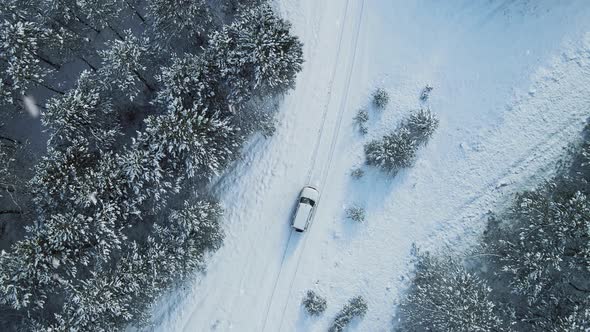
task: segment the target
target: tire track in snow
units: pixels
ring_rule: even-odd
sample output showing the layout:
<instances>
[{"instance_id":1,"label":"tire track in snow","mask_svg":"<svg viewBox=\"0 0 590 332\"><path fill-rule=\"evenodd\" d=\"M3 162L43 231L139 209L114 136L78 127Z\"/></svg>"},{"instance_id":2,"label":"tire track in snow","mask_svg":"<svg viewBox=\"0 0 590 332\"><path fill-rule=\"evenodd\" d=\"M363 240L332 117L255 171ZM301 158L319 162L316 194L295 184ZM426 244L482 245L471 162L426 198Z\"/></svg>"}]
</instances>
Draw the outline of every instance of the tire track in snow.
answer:
<instances>
[{"instance_id":1,"label":"tire track in snow","mask_svg":"<svg viewBox=\"0 0 590 332\"><path fill-rule=\"evenodd\" d=\"M194 316L201 316L200 323L205 323L203 317L207 317L216 329L233 328L234 318L240 315L239 311L242 306L240 299L251 291L251 284L253 277L253 273L257 268L257 261L261 257L256 254L260 244L255 241L249 241L248 245L234 246L229 254L232 260L238 264L237 268L233 267L231 272L240 276L234 281L223 276L224 280L231 283L226 286L237 289L232 294L224 297L224 292L217 289L211 289L205 284L201 290L199 304L193 307L199 308L205 301L215 309ZM248 153L238 161L234 162L217 180L210 185L210 189L221 197L228 189L228 184L235 183L239 177L238 172L243 165L255 162L261 157L256 154ZM251 232L247 235L243 226L237 234L235 229L227 232L226 237L234 239L246 236L250 238L258 237L265 240L271 229L267 224L255 235ZM272 176L265 176L260 179L264 184L256 189L255 196L259 197L271 181ZM239 211L235 209L229 209L224 218L228 220L240 220ZM281 159L273 158L265 163L264 169L274 169L281 163ZM258 145L264 144L264 139L256 137L245 150L253 149ZM284 126L289 127L295 115L285 113L283 121ZM308 57L316 52L312 51L316 42L308 43L303 47L307 49ZM338 27L334 29L334 35L338 36L342 29ZM309 95L309 89L303 87L304 95ZM196 285L201 285L205 278L201 278ZM292 142L292 134L285 139ZM315 67L312 62L307 62L311 67ZM306 31L301 35L305 36L310 32ZM281 107L288 107L286 101ZM230 247L226 241L225 248ZM258 283L259 278L253 279ZM280 242L284 242L283 235ZM316 5L313 10L318 10ZM311 33L317 33L313 29ZM275 270L273 262L272 270ZM188 326L188 321L184 326ZM328 85L332 83L328 81Z\"/></svg>"},{"instance_id":2,"label":"tire track in snow","mask_svg":"<svg viewBox=\"0 0 590 332\"><path fill-rule=\"evenodd\" d=\"M347 0L344 9L344 13L339 33L339 37L336 55L333 70L330 78L328 92L327 101L323 109L320 128L318 130L317 137L312 154L312 161L307 174L307 184L309 184L316 162L319 149L327 118L328 110L332 94L336 73L337 75L338 61L341 56L342 44L346 20L348 16L348 7L351 0ZM276 277L272 288L272 293L265 310L264 321L262 331L265 331L268 321L269 314L281 275L285 259L291 245L291 241L293 233L293 230L291 230L281 257L279 272Z\"/></svg>"},{"instance_id":3,"label":"tire track in snow","mask_svg":"<svg viewBox=\"0 0 590 332\"><path fill-rule=\"evenodd\" d=\"M327 101L323 109L320 127L318 131L317 137L312 154L312 158L311 165L308 170L306 183L309 184L316 164L319 148L322 138L327 118L328 111L332 95L336 73L338 68L338 61L340 57L346 20L348 15L348 8L350 1L346 0L345 11L341 25L335 63L330 80ZM275 279L273 286L273 290L269 301L266 307L262 331L265 331L268 321L269 313L276 294L279 280L283 271L284 263L287 253L291 247L292 243L291 241L293 233L293 230L291 230L284 250L282 256L278 275ZM303 246L305 243L305 239L302 244Z\"/></svg>"},{"instance_id":4,"label":"tire track in snow","mask_svg":"<svg viewBox=\"0 0 590 332\"><path fill-rule=\"evenodd\" d=\"M339 135L342 122L348 100L352 75L355 65L359 39L363 18L365 1L361 0L359 13L355 28L353 32L354 36L354 40L351 46L352 54L346 76L346 82L343 90L344 92L338 110L336 122L332 135L326 161L320 173L319 186L320 191L319 202L321 202L321 197L327 181ZM324 110L321 128L316 145L314 149L312 164L308 173L307 184L311 183L313 172L316 168L320 144L324 133L324 128L331 99L334 79L336 74L337 65L335 65L331 81L328 101ZM294 281L298 271L302 256L304 256L308 236L305 236L300 246L301 253L297 256L294 271L290 276L289 285L285 302L281 311L279 327L278 331L282 330L285 313L291 296ZM281 269L276 279L271 298L266 313L265 323L262 330L265 331L267 325L269 312L276 293L276 288L280 279L286 254L291 246L291 240L293 231L291 231L281 262ZM338 59L341 50L342 32L338 49ZM312 229L313 223L309 227L308 232ZM346 9L350 2L347 1ZM344 21L346 20L346 15Z\"/></svg>"},{"instance_id":5,"label":"tire track in snow","mask_svg":"<svg viewBox=\"0 0 590 332\"><path fill-rule=\"evenodd\" d=\"M434 248L440 245L441 241L446 241L447 247L458 246L458 239L464 239L466 228L461 226L469 222L481 221L488 214L488 210L501 201L503 196L512 194L531 183L537 183L549 174L555 174L555 165L567 144L572 142L572 138L582 130L586 119L589 115L587 111L578 108L575 112L570 112L562 125L545 134L544 138L530 148L516 160L507 166L504 171L487 183L471 198L458 207L451 213L444 217L435 231L430 234L424 246L428 248ZM580 70L582 76L590 84L589 74L589 65L581 65L577 63L574 70ZM558 84L554 77L549 77L537 82L542 84L544 89L550 89L547 83ZM520 100L516 106L520 106L525 102L535 102L536 96L531 95L524 100ZM573 62L562 59L556 66L562 66L573 65ZM455 235L453 239L445 239L445 235L450 231ZM518 183L518 187L508 188L511 183ZM560 73L560 68L553 68L553 73ZM555 98L553 95L549 95L549 99ZM561 95L559 88L556 95ZM535 107L530 105L526 104L525 107ZM463 243L467 247L471 243ZM485 221L481 226L485 228ZM525 109L518 112L525 112Z\"/></svg>"},{"instance_id":6,"label":"tire track in snow","mask_svg":"<svg viewBox=\"0 0 590 332\"><path fill-rule=\"evenodd\" d=\"M229 318L234 317L236 299L242 295L246 284L246 280L250 275L249 271L255 266L251 263L257 258L252 253L256 252L257 243L252 241L251 245L246 249L248 253L244 262L238 271L241 276L238 283L240 289L229 302L229 309L219 309L223 312L223 316ZM235 172L232 169L223 175L212 187L219 190L223 190L222 188L226 176L235 176ZM328 84L328 98L329 98L336 73L337 61L334 61L334 69ZM339 33L336 59L338 59L340 51L344 27L345 26L343 21ZM290 231L281 259L281 267L287 252L292 235ZM264 227L261 238L266 239L270 227ZM322 128L317 133L318 138L315 143L315 146L319 145L320 138L320 134L323 130L323 121L322 124ZM253 146L260 143L261 139L259 138L250 143ZM325 121L327 110L325 106L322 118ZM344 7L345 17L347 12L348 2L350 0L347 0L346 6Z\"/></svg>"},{"instance_id":7,"label":"tire track in snow","mask_svg":"<svg viewBox=\"0 0 590 332\"><path fill-rule=\"evenodd\" d=\"M344 32L345 25L348 14L348 7L350 3L350 0L346 0L345 11L342 22L340 32L339 39L335 61L335 64L332 71L329 86L327 101L322 112L321 125L317 133L317 137L312 154L312 158L311 165L309 168L307 176L307 184L309 184L311 180L314 169L315 169L320 145L323 135L327 117L328 111L329 106L332 98L332 93L334 86L335 77L337 73L338 65L338 61L341 56L342 43Z\"/></svg>"},{"instance_id":8,"label":"tire track in snow","mask_svg":"<svg viewBox=\"0 0 590 332\"><path fill-rule=\"evenodd\" d=\"M522 170L524 166L541 170L543 167L555 160L547 156L556 157L563 151L563 143L569 141L567 138L580 131L582 122L580 117L571 117L568 124L559 128L554 132L550 134L549 138L537 144L522 157L512 164L508 166L506 171L488 183L471 199L465 202L454 212L443 219L440 223L435 232L429 236L428 247L433 247L434 244L440 245L440 241L444 239L444 235L448 232L448 228L456 228L457 226L449 223L455 220L480 219L486 215L489 207L502 196L507 193L501 189L512 183L511 178L521 174L517 170Z\"/></svg>"}]
</instances>

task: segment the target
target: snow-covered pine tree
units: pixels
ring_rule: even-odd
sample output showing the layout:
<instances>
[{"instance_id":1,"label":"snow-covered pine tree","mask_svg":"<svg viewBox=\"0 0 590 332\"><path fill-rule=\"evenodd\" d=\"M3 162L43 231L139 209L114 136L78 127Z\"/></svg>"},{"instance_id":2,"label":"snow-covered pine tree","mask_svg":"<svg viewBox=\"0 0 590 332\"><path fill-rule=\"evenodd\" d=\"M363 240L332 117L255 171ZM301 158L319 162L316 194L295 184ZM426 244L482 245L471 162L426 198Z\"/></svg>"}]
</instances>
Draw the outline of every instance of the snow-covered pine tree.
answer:
<instances>
[{"instance_id":1,"label":"snow-covered pine tree","mask_svg":"<svg viewBox=\"0 0 590 332\"><path fill-rule=\"evenodd\" d=\"M460 332L467 331L481 332L504 331L506 327L497 311L496 305L491 299L492 289L476 275L467 271L460 260L449 257L433 257L427 253L419 253L413 284L408 293L400 305L398 314L401 319L397 328L398 330L419 331L427 330L434 331Z\"/></svg>"},{"instance_id":2,"label":"snow-covered pine tree","mask_svg":"<svg viewBox=\"0 0 590 332\"><path fill-rule=\"evenodd\" d=\"M416 155L417 145L409 130L403 127L396 131L384 136L379 140L374 140L365 145L366 162L370 165L377 166L389 172L394 173L403 168L412 166L415 160Z\"/></svg>"},{"instance_id":3,"label":"snow-covered pine tree","mask_svg":"<svg viewBox=\"0 0 590 332\"><path fill-rule=\"evenodd\" d=\"M76 56L89 64L89 68L95 69L93 65L84 58L84 54L94 53L89 46L89 40L84 32L74 28L65 23L62 16L56 17L50 16L44 6L51 2L8 0L3 0L0 4L0 58L7 60L0 63L2 73L2 79L4 83L0 89L0 97L6 102L16 103L32 87L41 86L55 93L62 93L62 89L51 82L51 74L61 69L62 65Z\"/></svg>"},{"instance_id":4,"label":"snow-covered pine tree","mask_svg":"<svg viewBox=\"0 0 590 332\"><path fill-rule=\"evenodd\" d=\"M112 23L116 21L122 11L127 6L124 0L103 0L99 1L93 0L46 0L40 2L39 6L43 15L43 19L50 20L72 30L79 31L83 33L91 31L97 33L108 27L116 36L120 34L113 28Z\"/></svg>"},{"instance_id":5,"label":"snow-covered pine tree","mask_svg":"<svg viewBox=\"0 0 590 332\"><path fill-rule=\"evenodd\" d=\"M132 242L128 250L114 266L102 265L91 272L89 276L70 286L65 290L65 300L60 312L56 313L54 321L45 322L42 330L61 331L66 332L74 330L79 331L118 331L124 328L132 322L147 321L149 304L161 290L161 285L156 282L157 274L152 263L156 261L163 261L165 257L147 257L135 242Z\"/></svg>"},{"instance_id":6,"label":"snow-covered pine tree","mask_svg":"<svg viewBox=\"0 0 590 332\"><path fill-rule=\"evenodd\" d=\"M19 24L35 26L36 48L28 50L36 55L44 65L49 65L52 69L59 70L62 64L70 60L73 55L79 56L90 48L88 32L76 25L67 23L69 10L60 11L60 8L75 6L87 8L94 7L94 11L103 11L114 6L110 3L122 0L92 1L57 1L51 0L47 1L27 0L3 0L0 6L0 21L6 24L19 25ZM25 45L30 44L27 40L20 39ZM114 17L111 12L108 16L112 19ZM78 23L78 19L72 19Z\"/></svg>"},{"instance_id":7,"label":"snow-covered pine tree","mask_svg":"<svg viewBox=\"0 0 590 332\"><path fill-rule=\"evenodd\" d=\"M196 105L202 105L203 108L210 109L220 109L227 107L226 102L220 90L220 78L217 71L208 60L201 56L189 54L182 57L172 55L172 65L163 68L161 74L155 76L161 87L157 94L156 102L165 107L179 99L183 107L188 109Z\"/></svg>"},{"instance_id":8,"label":"snow-covered pine tree","mask_svg":"<svg viewBox=\"0 0 590 332\"><path fill-rule=\"evenodd\" d=\"M42 225L33 226L24 240L17 242L11 249L10 253L3 252L0 258L0 297L2 302L16 309L24 309L34 311L39 310L43 311L48 298L60 293L78 279L81 270L87 272L87 268L93 266L97 260L104 261L108 260L110 252L119 248L125 237L114 225L117 220L117 216L112 207L107 205L101 208L99 213L90 216L86 216L72 212L59 213L53 214L44 220Z\"/></svg>"},{"instance_id":9,"label":"snow-covered pine tree","mask_svg":"<svg viewBox=\"0 0 590 332\"><path fill-rule=\"evenodd\" d=\"M21 91L15 91L12 87L11 79L7 73L8 68L8 64L0 62L0 105L4 110L6 112L15 110L15 104L16 98L20 98L24 93ZM1 52L0 56L4 56Z\"/></svg>"},{"instance_id":10,"label":"snow-covered pine tree","mask_svg":"<svg viewBox=\"0 0 590 332\"><path fill-rule=\"evenodd\" d=\"M365 221L365 209L359 206L353 206L346 209L346 217L356 222L361 223Z\"/></svg>"},{"instance_id":11,"label":"snow-covered pine tree","mask_svg":"<svg viewBox=\"0 0 590 332\"><path fill-rule=\"evenodd\" d=\"M247 100L253 95L280 94L293 87L295 83L295 75L300 71L303 62L302 53L302 45L298 38L290 34L290 24L275 15L269 5L264 4L243 10L239 15L236 22L224 28L220 31L212 34L209 44L210 59L216 62L222 76L227 81L229 99L232 104L239 104Z\"/></svg>"},{"instance_id":12,"label":"snow-covered pine tree","mask_svg":"<svg viewBox=\"0 0 590 332\"><path fill-rule=\"evenodd\" d=\"M544 330L554 332L586 332L590 330L590 298L588 298L584 304L580 305L575 305L571 314L564 318L560 318L549 327Z\"/></svg>"},{"instance_id":13,"label":"snow-covered pine tree","mask_svg":"<svg viewBox=\"0 0 590 332\"><path fill-rule=\"evenodd\" d=\"M107 42L107 49L98 52L102 58L102 66L99 71L99 75L112 86L115 87L124 94L128 96L130 100L135 100L143 84L149 91L154 92L155 88L145 72L147 68L146 64L150 61L154 53L153 45L150 42L149 38L145 37L138 38L129 30L124 31L124 40L115 39Z\"/></svg>"},{"instance_id":14,"label":"snow-covered pine tree","mask_svg":"<svg viewBox=\"0 0 590 332\"><path fill-rule=\"evenodd\" d=\"M309 315L316 316L320 315L325 311L327 307L327 303L326 299L320 296L312 290L308 290L302 302L303 305Z\"/></svg>"},{"instance_id":15,"label":"snow-covered pine tree","mask_svg":"<svg viewBox=\"0 0 590 332\"><path fill-rule=\"evenodd\" d=\"M84 148L88 145L74 141L72 145L61 151L50 148L48 154L36 167L37 172L31 183L34 193L38 217L34 225L29 228L25 239L17 242L11 249L10 253L4 253L0 259L0 297L7 304L16 309L25 308L30 311L50 312L56 307L46 308L45 303L49 298L54 304L64 291L76 285L81 277L96 271L96 267L102 264L110 265L115 252L120 251L127 238L123 231L132 212L128 206L133 205L134 198L127 193L125 181L122 177L112 153L98 154L89 152Z\"/></svg>"},{"instance_id":16,"label":"snow-covered pine tree","mask_svg":"<svg viewBox=\"0 0 590 332\"><path fill-rule=\"evenodd\" d=\"M582 167L590 166L590 144L587 143L582 146L580 154L582 159L581 164Z\"/></svg>"},{"instance_id":17,"label":"snow-covered pine tree","mask_svg":"<svg viewBox=\"0 0 590 332\"><path fill-rule=\"evenodd\" d=\"M5 137L0 137L0 199L4 198L11 197L16 190L16 186L19 180L15 173L15 166L16 160L15 155L20 144L15 140ZM4 209L0 209L0 211L4 211Z\"/></svg>"},{"instance_id":18,"label":"snow-covered pine tree","mask_svg":"<svg viewBox=\"0 0 590 332\"><path fill-rule=\"evenodd\" d=\"M379 110L385 109L389 102L389 95L383 88L379 88L374 91L372 96L373 98L373 103L377 109L381 109Z\"/></svg>"},{"instance_id":19,"label":"snow-covered pine tree","mask_svg":"<svg viewBox=\"0 0 590 332\"><path fill-rule=\"evenodd\" d=\"M428 84L427 84L422 91L420 95L420 101L425 102L429 99L430 94L433 89L433 87Z\"/></svg>"},{"instance_id":20,"label":"snow-covered pine tree","mask_svg":"<svg viewBox=\"0 0 590 332\"><path fill-rule=\"evenodd\" d=\"M228 119L223 119L210 110L202 109L202 105L197 104L190 108L184 108L180 99L175 99L170 103L167 114L157 117L149 117L146 121L146 128L150 149L162 151L166 156L170 166L180 174L184 174L189 178L197 177L201 179L208 179L217 174L236 157L237 150L242 139L239 129L232 126Z\"/></svg>"},{"instance_id":21,"label":"snow-covered pine tree","mask_svg":"<svg viewBox=\"0 0 590 332\"><path fill-rule=\"evenodd\" d=\"M30 145L26 142L22 142L1 134L0 139L0 201L2 201L0 210L0 214L6 217L5 221L18 223L18 220L23 220L19 215L26 218L32 207L31 201L32 197L27 182L34 175L31 164L34 162L31 157Z\"/></svg>"},{"instance_id":22,"label":"snow-covered pine tree","mask_svg":"<svg viewBox=\"0 0 590 332\"><path fill-rule=\"evenodd\" d=\"M368 128L366 124L369 119L369 117L368 112L364 109L360 109L357 113L357 115L353 118L354 122L358 127L359 130L362 135L367 134L368 130Z\"/></svg>"},{"instance_id":23,"label":"snow-covered pine tree","mask_svg":"<svg viewBox=\"0 0 590 332\"><path fill-rule=\"evenodd\" d=\"M15 16L0 21L0 55L2 59L2 63L0 69L2 69L2 91L0 103L5 104L17 104L29 89L37 86L41 86L55 93L63 93L62 91L50 85L44 81L44 77L60 67L54 62L43 55L43 45L47 43L50 38L52 31L34 22L23 20Z\"/></svg>"},{"instance_id":24,"label":"snow-covered pine tree","mask_svg":"<svg viewBox=\"0 0 590 332\"><path fill-rule=\"evenodd\" d=\"M198 44L196 39L199 37L203 38L208 30L213 26L213 18L206 1L202 0L147 0L147 5L148 17L153 25L156 34L159 40L168 43L172 40L193 44Z\"/></svg>"},{"instance_id":25,"label":"snow-covered pine tree","mask_svg":"<svg viewBox=\"0 0 590 332\"><path fill-rule=\"evenodd\" d=\"M101 265L90 273L89 277L77 283L71 282L67 290L67 296L62 310L50 326L58 331L68 331L72 328L87 331L110 331L122 329L131 322L138 323L146 322L149 317L148 309L154 299L172 286L185 280L196 270L202 270L205 265L205 254L220 247L223 235L220 225L222 209L217 202L205 200L198 200L193 203L185 202L182 209L172 211L168 220L155 225L153 233L143 246L133 243L127 248L120 261L112 268L107 265Z\"/></svg>"},{"instance_id":26,"label":"snow-covered pine tree","mask_svg":"<svg viewBox=\"0 0 590 332\"><path fill-rule=\"evenodd\" d=\"M94 234L86 234L85 238L108 236L109 230L100 230L104 227L114 227L114 232L118 229L133 209L127 206L132 205L134 198L127 195L127 185L116 162L115 156L111 152L103 153L90 152L86 147L86 143L77 141L63 151L55 150L50 147L48 153L36 167L35 177L30 181L35 196L34 201L39 213L39 219L37 223L41 228L37 232L46 232L45 223L55 215L60 214L74 213L76 217L80 216L88 217L91 224L111 215L109 225L105 224L88 227L94 227ZM93 246L97 246L101 242L97 240ZM71 227L82 227L80 223Z\"/></svg>"},{"instance_id":27,"label":"snow-covered pine tree","mask_svg":"<svg viewBox=\"0 0 590 332\"><path fill-rule=\"evenodd\" d=\"M571 193L558 191L556 185L551 183L544 188L520 194L506 218L510 220L497 234L500 238L486 238L486 250L494 254L494 258L501 267L512 287L512 291L525 297L530 306L538 308L538 312L544 312L543 306L556 304L559 299L572 303L576 303L575 294L584 295L575 288L586 289L590 268L590 238L587 233L590 228L590 199L580 192ZM568 296L563 295L566 289Z\"/></svg>"},{"instance_id":28,"label":"snow-covered pine tree","mask_svg":"<svg viewBox=\"0 0 590 332\"><path fill-rule=\"evenodd\" d=\"M88 148L88 143L82 138L78 138L69 146L64 149L55 149L50 146L47 153L35 168L35 174L30 185L33 190L34 202L39 214L39 224L43 224L43 220L49 218L54 214L75 211L80 214L99 220L106 213L106 209L115 214L117 229L141 217L146 210L144 205L149 201L149 207L155 209L159 207L160 201L168 192L177 192L178 188L173 186L174 182L170 173L161 169L158 160L138 149L134 151L142 157L137 157L125 150L118 154L108 151L93 151ZM135 173L131 173L133 167L137 167Z\"/></svg>"},{"instance_id":29,"label":"snow-covered pine tree","mask_svg":"<svg viewBox=\"0 0 590 332\"><path fill-rule=\"evenodd\" d=\"M207 252L219 249L223 240L223 234L220 223L223 210L220 204L214 201L198 200L194 202L185 201L181 209L172 211L166 223L162 226L156 225L154 238L162 247L165 252L165 257L174 257L168 262L174 265L169 269L176 274L170 277L175 280L182 280L197 270L203 270L205 266L204 258Z\"/></svg>"},{"instance_id":30,"label":"snow-covered pine tree","mask_svg":"<svg viewBox=\"0 0 590 332\"><path fill-rule=\"evenodd\" d=\"M61 207L67 211L70 206L69 203L72 197L79 197L76 186L71 185L78 181L83 176L86 166L97 164L96 156L88 151L88 144L85 139L81 138L71 142L71 144L63 149L55 149L50 146L47 153L39 162L35 168L35 175L31 181L31 185L37 210L46 211L48 215ZM62 206L67 203L68 206Z\"/></svg>"},{"instance_id":31,"label":"snow-covered pine tree","mask_svg":"<svg viewBox=\"0 0 590 332\"><path fill-rule=\"evenodd\" d=\"M140 215L142 209L149 210L153 212L157 211L164 207L166 198L172 193L178 193L180 189L180 184L184 176L174 173L172 169L164 167L164 160L166 160L166 152L158 146L150 146L148 136L142 132L137 138L133 138L129 148L117 156L118 165L126 182L130 195L135 198L130 201L129 209L133 215Z\"/></svg>"},{"instance_id":32,"label":"snow-covered pine tree","mask_svg":"<svg viewBox=\"0 0 590 332\"><path fill-rule=\"evenodd\" d=\"M248 55L249 69L253 69L254 77L254 88L267 92L281 93L295 86L295 76L300 70L303 62L302 53L302 45L298 38L290 34L291 24L276 16L269 5L263 4L248 9L241 13L235 28L239 41L238 53L243 52Z\"/></svg>"},{"instance_id":33,"label":"snow-covered pine tree","mask_svg":"<svg viewBox=\"0 0 590 332\"><path fill-rule=\"evenodd\" d=\"M47 256L45 252L38 250L37 238L26 238L17 242L8 253L3 250L0 253L0 303L7 305L18 310L28 311L32 307L40 310L44 307L50 288L63 283L58 279L53 277L52 272L53 267L52 258Z\"/></svg>"},{"instance_id":34,"label":"snow-covered pine tree","mask_svg":"<svg viewBox=\"0 0 590 332\"><path fill-rule=\"evenodd\" d=\"M275 116L277 109L276 99L269 98L264 100L259 99L251 100L245 104L241 105L239 109L235 110L227 116L232 120L232 122L239 126L244 136L248 136L257 133L261 133L266 138L272 137L276 131L276 118Z\"/></svg>"},{"instance_id":35,"label":"snow-covered pine tree","mask_svg":"<svg viewBox=\"0 0 590 332\"><path fill-rule=\"evenodd\" d=\"M362 296L358 296L351 299L336 316L333 322L328 331L331 332L341 332L351 323L354 318L363 318L367 311L368 310L368 306L365 300Z\"/></svg>"},{"instance_id":36,"label":"snow-covered pine tree","mask_svg":"<svg viewBox=\"0 0 590 332\"><path fill-rule=\"evenodd\" d=\"M119 130L113 119L113 112L110 99L105 96L104 87L97 77L87 71L82 72L75 88L69 91L65 95L51 99L47 104L47 110L43 113L42 120L43 125L50 129L50 135L49 144L56 148L70 145L82 136L92 149L109 150Z\"/></svg>"},{"instance_id":37,"label":"snow-covered pine tree","mask_svg":"<svg viewBox=\"0 0 590 332\"><path fill-rule=\"evenodd\" d=\"M439 123L439 121L435 114L430 111L430 109L423 109L414 112L403 122L402 126L408 129L412 137L418 145L426 144L437 128Z\"/></svg>"},{"instance_id":38,"label":"snow-covered pine tree","mask_svg":"<svg viewBox=\"0 0 590 332\"><path fill-rule=\"evenodd\" d=\"M352 170L350 174L353 178L358 180L359 179L363 177L365 173L363 169L361 167L357 167Z\"/></svg>"}]
</instances>

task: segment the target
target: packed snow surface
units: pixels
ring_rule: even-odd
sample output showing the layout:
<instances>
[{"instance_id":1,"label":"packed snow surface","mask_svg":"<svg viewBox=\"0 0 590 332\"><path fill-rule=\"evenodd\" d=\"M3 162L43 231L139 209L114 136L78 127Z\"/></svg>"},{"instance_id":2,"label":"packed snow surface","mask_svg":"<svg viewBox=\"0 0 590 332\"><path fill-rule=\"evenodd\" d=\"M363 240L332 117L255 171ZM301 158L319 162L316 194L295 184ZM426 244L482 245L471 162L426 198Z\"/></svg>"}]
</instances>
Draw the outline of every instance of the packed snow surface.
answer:
<instances>
[{"instance_id":1,"label":"packed snow surface","mask_svg":"<svg viewBox=\"0 0 590 332\"><path fill-rule=\"evenodd\" d=\"M529 1L279 0L276 9L293 24L294 31L304 42L305 63L295 89L282 101L276 134L270 139L255 139L233 169L212 186L225 205L225 246L211 257L208 272L189 287L174 293L161 305L154 318L160 331L326 331L334 316L350 298L361 294L368 301L368 314L349 328L355 331L389 331L396 302L407 288L412 269L412 244L428 250L459 250L475 243L485 224L487 212L503 206L514 192L529 187L550 174L567 144L574 141L590 111L590 2L584 1ZM363 164L363 144L395 127L409 111L429 106L440 118L440 125L429 144L419 152L416 165L392 177L369 167L361 180L352 179L349 171ZM293 233L289 225L296 199L303 185L315 185L322 193L312 228L305 233ZM312 289L328 300L328 310L318 318L309 318L300 305L306 290ZM378 86L390 93L390 103L384 111L372 109L369 95ZM369 109L369 134L361 136L351 120L361 107ZM355 203L366 208L368 218L361 224L346 220L344 210ZM420 102L421 90L428 84L434 88L427 102Z\"/></svg>"}]
</instances>

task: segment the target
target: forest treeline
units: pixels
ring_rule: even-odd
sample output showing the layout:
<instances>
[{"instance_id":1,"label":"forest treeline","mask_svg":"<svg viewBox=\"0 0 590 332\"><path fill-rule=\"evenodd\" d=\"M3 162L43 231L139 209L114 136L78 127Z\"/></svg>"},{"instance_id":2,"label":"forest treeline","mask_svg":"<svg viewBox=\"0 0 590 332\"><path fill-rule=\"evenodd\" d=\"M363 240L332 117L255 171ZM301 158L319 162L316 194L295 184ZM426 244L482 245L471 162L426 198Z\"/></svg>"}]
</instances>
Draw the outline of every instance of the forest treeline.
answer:
<instances>
[{"instance_id":1,"label":"forest treeline","mask_svg":"<svg viewBox=\"0 0 590 332\"><path fill-rule=\"evenodd\" d=\"M47 138L46 151L30 150L25 140L3 133L0 142L0 239L3 243L0 258L0 329L35 331L113 331L148 323L151 306L166 291L205 268L205 255L221 246L224 235L220 224L223 208L206 190L206 184L236 159L245 140L255 133L272 134L276 99L295 86L295 78L302 65L302 43L290 32L290 24L277 16L264 0L116 0L94 1L47 0L0 0L0 119L3 130L39 113Z\"/></svg>"},{"instance_id":2,"label":"forest treeline","mask_svg":"<svg viewBox=\"0 0 590 332\"><path fill-rule=\"evenodd\" d=\"M417 252L416 270L409 290L402 300L394 321L395 331L518 331L585 332L590 330L590 138L588 126L580 140L569 149L568 153L559 164L556 175L533 189L518 193L507 210L497 212L490 217L479 246L466 253L443 252L439 253Z\"/></svg>"}]
</instances>

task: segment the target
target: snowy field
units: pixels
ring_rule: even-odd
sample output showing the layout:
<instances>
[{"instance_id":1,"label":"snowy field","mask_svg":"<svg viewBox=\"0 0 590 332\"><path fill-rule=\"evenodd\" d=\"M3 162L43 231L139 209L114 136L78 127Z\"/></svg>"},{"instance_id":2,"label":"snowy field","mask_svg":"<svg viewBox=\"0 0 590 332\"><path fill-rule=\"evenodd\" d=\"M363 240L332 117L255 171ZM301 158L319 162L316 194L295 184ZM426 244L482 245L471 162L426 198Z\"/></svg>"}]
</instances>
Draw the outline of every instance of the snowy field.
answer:
<instances>
[{"instance_id":1,"label":"snowy field","mask_svg":"<svg viewBox=\"0 0 590 332\"><path fill-rule=\"evenodd\" d=\"M235 169L214 186L225 207L225 246L211 257L207 275L198 279L190 288L180 290L161 306L154 318L160 331L326 331L337 311L352 297L362 294L370 306L364 319L351 326L354 331L390 331L395 304L411 278L411 243L430 250L462 249L475 242L482 229L488 211L497 209L516 191L533 184L550 172L565 146L576 138L590 112L590 1L540 1L326 0L277 0L278 11L293 24L295 33L303 40L306 61L294 91L283 100L276 134L268 140L255 139ZM350 170L363 164L363 144L395 126L409 111L429 106L440 118L440 126L428 145L420 150L416 165L391 177L370 168L361 180L351 179ZM307 184L314 184L323 192L312 228L304 234L290 232L289 224L293 206L300 189ZM328 310L318 318L309 318L302 310L301 299L309 288L328 299ZM390 104L384 112L370 108L370 94L376 87L382 87L390 93ZM369 107L369 134L363 137L354 128L352 118L361 107ZM345 219L344 208L356 203L367 208L367 221L359 225ZM434 87L429 101L422 104L418 97L426 83Z\"/></svg>"}]
</instances>

